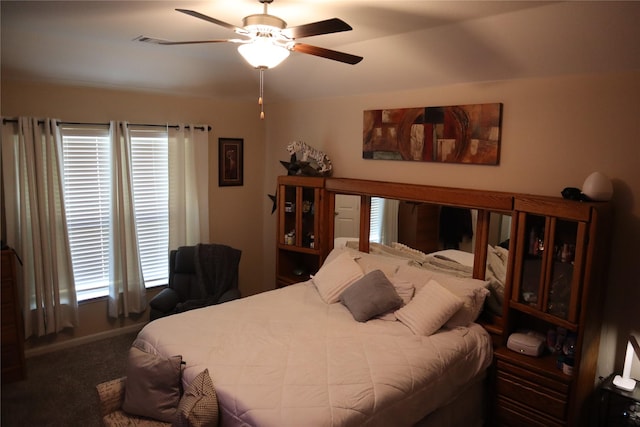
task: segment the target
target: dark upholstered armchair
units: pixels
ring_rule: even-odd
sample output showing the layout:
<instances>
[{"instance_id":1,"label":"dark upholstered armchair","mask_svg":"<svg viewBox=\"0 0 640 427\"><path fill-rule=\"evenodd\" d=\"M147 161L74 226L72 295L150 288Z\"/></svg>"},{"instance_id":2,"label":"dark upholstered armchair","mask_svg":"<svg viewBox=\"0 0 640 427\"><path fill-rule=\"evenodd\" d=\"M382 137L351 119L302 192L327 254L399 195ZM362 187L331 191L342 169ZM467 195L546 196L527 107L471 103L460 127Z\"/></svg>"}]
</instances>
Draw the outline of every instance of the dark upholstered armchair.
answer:
<instances>
[{"instance_id":1,"label":"dark upholstered armchair","mask_svg":"<svg viewBox=\"0 0 640 427\"><path fill-rule=\"evenodd\" d=\"M150 301L150 321L161 317L193 309L221 303L239 298L240 294L238 287L238 268L241 255L241 251L225 245L215 244L200 244L193 246L184 246L170 252L169 261L169 281L168 288L164 289Z\"/></svg>"}]
</instances>

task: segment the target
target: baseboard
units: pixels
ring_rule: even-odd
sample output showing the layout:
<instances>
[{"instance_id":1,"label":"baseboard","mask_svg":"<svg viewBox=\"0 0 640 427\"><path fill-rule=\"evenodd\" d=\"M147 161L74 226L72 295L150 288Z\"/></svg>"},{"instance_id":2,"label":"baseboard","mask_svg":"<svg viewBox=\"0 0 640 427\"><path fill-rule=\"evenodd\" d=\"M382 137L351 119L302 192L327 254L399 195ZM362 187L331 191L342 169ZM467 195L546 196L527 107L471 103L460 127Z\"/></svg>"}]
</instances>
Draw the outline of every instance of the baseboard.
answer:
<instances>
[{"instance_id":1,"label":"baseboard","mask_svg":"<svg viewBox=\"0 0 640 427\"><path fill-rule=\"evenodd\" d=\"M142 329L146 325L143 323L141 324L134 324L115 329L94 334L87 336L74 338L57 343L25 350L25 357L28 358L37 356L60 350L71 348L96 341L124 334L136 332Z\"/></svg>"}]
</instances>

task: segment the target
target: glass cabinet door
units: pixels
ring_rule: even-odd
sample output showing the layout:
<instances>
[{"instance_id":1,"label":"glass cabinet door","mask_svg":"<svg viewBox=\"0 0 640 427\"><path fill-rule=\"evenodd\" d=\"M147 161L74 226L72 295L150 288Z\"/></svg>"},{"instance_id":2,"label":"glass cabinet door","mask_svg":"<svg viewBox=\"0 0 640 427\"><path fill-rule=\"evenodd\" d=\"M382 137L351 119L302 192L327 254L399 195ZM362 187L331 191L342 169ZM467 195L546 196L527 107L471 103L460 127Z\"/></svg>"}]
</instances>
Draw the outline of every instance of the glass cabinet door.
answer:
<instances>
[{"instance_id":1,"label":"glass cabinet door","mask_svg":"<svg viewBox=\"0 0 640 427\"><path fill-rule=\"evenodd\" d=\"M303 187L301 188L301 237L300 246L307 248L314 248L316 244L317 225L316 222L315 209L316 201L318 198L319 189Z\"/></svg>"},{"instance_id":2,"label":"glass cabinet door","mask_svg":"<svg viewBox=\"0 0 640 427\"><path fill-rule=\"evenodd\" d=\"M313 249L317 246L318 230L319 225L315 214L316 204L320 197L319 193L320 189L312 187L306 187L284 185L280 187L280 196L282 199L281 233L279 240L281 244L305 248Z\"/></svg>"},{"instance_id":3,"label":"glass cabinet door","mask_svg":"<svg viewBox=\"0 0 640 427\"><path fill-rule=\"evenodd\" d=\"M518 292L512 297L519 303L528 306L548 315L573 323L577 322L578 314L579 291L582 267L583 247L585 242L586 226L584 222L567 220L546 216L537 215L519 212L518 232L522 242L517 249L518 265L521 267L516 269L515 280Z\"/></svg>"},{"instance_id":4,"label":"glass cabinet door","mask_svg":"<svg viewBox=\"0 0 640 427\"><path fill-rule=\"evenodd\" d=\"M282 185L280 188L280 192L279 196L282 201L280 207L282 211L280 218L281 223L279 240L281 244L290 245L295 245L296 241L296 222L297 200L297 187L293 186Z\"/></svg>"},{"instance_id":5,"label":"glass cabinet door","mask_svg":"<svg viewBox=\"0 0 640 427\"><path fill-rule=\"evenodd\" d=\"M546 222L545 217L520 213L519 234L525 237L520 240L525 242L518 247L517 255L522 267L516 270L519 277L516 278L519 284L518 288L517 301L533 307L540 308L541 295L543 291L544 270L545 238Z\"/></svg>"}]
</instances>

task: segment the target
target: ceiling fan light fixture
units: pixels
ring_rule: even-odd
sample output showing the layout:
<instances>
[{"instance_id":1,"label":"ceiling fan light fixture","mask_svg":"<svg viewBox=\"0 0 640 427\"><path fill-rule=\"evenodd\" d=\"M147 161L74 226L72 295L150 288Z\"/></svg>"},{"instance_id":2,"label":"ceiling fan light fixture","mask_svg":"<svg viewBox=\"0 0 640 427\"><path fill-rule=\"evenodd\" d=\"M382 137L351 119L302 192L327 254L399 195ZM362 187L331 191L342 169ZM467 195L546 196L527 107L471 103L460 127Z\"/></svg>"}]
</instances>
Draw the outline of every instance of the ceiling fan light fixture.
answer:
<instances>
[{"instance_id":1,"label":"ceiling fan light fixture","mask_svg":"<svg viewBox=\"0 0 640 427\"><path fill-rule=\"evenodd\" d=\"M250 15L243 18L243 28L249 32L261 33L259 32L275 33L279 33L288 26L285 21L275 16L266 14L253 14L255 15Z\"/></svg>"},{"instance_id":2,"label":"ceiling fan light fixture","mask_svg":"<svg viewBox=\"0 0 640 427\"><path fill-rule=\"evenodd\" d=\"M286 47L274 43L269 38L259 37L250 42L238 46L238 51L241 55L249 64L255 68L265 68L267 69L274 68L282 62L289 56L290 52Z\"/></svg>"},{"instance_id":3,"label":"ceiling fan light fixture","mask_svg":"<svg viewBox=\"0 0 640 427\"><path fill-rule=\"evenodd\" d=\"M177 11L225 28L243 36L245 39L228 39L177 41L177 42L141 36L135 40L158 44L170 45L230 42L239 43L238 52L251 66L259 70L260 78L260 89L258 101L260 108L260 118L264 120L264 71L277 66L287 58L291 51L312 55L353 65L359 63L363 58L358 56L297 42L296 40L301 38L353 30L347 23L337 18L328 19L288 28L286 22L278 17L268 14L268 6L275 0L258 0L263 6L263 13L246 16L243 20L243 28L236 26L193 10L176 8Z\"/></svg>"}]
</instances>

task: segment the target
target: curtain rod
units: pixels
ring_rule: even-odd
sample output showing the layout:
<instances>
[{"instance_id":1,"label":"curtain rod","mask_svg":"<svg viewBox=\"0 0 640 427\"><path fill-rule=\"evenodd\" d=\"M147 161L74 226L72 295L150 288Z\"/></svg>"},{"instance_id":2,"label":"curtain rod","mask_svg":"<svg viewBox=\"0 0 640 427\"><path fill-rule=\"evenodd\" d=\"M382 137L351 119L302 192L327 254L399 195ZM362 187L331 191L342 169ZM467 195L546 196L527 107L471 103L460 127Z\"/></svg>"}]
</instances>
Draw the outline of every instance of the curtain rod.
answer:
<instances>
[{"instance_id":1,"label":"curtain rod","mask_svg":"<svg viewBox=\"0 0 640 427\"><path fill-rule=\"evenodd\" d=\"M175 129L179 128L179 125L172 125L150 124L143 124L129 123L130 126L141 126L154 127L171 128ZM70 122L60 121L59 124L62 125L89 125L102 126L106 126L110 123L92 123L74 122ZM207 125L206 128L203 126L194 126L194 129L199 130L203 130L211 131L212 129L210 125ZM3 118L3 124L8 123L18 123L18 119L11 119ZM45 123L42 120L38 120L38 124ZM186 125L186 127L191 127L190 125Z\"/></svg>"}]
</instances>

